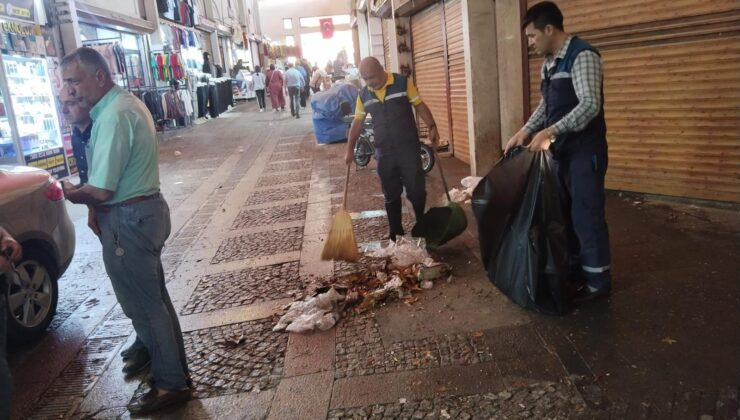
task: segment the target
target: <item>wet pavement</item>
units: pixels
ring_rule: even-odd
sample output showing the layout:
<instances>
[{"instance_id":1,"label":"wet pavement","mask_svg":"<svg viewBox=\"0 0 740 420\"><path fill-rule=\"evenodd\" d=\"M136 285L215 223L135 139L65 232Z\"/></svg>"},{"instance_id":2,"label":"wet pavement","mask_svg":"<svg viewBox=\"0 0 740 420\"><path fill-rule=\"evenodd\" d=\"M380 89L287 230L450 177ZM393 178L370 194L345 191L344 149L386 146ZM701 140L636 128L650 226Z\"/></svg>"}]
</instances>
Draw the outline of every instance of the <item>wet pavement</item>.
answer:
<instances>
[{"instance_id":1,"label":"wet pavement","mask_svg":"<svg viewBox=\"0 0 740 420\"><path fill-rule=\"evenodd\" d=\"M319 261L333 212L341 206L346 168L341 161L344 145L315 146L308 117L297 121L285 113L259 113L248 103L199 126L169 133L161 146L162 191L172 208L173 232L162 255L171 297L181 319L195 388L194 400L183 407L159 413L152 418L340 419L636 418L737 419L740 381L740 214L737 209L700 206L614 193L607 198L613 251L614 291L611 298L555 318L527 312L510 303L488 281L479 260L473 217L467 232L436 252L437 257L453 266L453 277L417 294L415 303L391 303L345 318L331 331L303 335L272 332L283 306L310 290L313 280L354 269L350 264ZM131 325L117 305L103 266L98 241L86 226L86 209L70 204L79 242L73 264L59 283L60 294L57 315L47 334L37 343L11 349L10 360L15 382L13 418L129 418L125 407L133 396L146 390L144 377L123 378L119 351L133 341ZM372 165L352 172L348 206L361 247L374 247L387 230L379 184ZM467 175L468 167L453 158L442 158L451 185ZM444 195L436 170L428 176L429 206ZM413 212L404 202L404 225L410 229Z\"/></svg>"}]
</instances>

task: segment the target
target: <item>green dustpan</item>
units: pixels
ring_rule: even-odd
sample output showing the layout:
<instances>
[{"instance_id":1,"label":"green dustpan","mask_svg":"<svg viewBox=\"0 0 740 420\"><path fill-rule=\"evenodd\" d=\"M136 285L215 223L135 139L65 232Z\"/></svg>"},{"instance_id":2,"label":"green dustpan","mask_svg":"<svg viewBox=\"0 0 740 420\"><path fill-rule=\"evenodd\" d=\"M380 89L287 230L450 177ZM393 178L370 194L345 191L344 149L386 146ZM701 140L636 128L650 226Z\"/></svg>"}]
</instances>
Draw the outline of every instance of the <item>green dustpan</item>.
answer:
<instances>
[{"instance_id":1,"label":"green dustpan","mask_svg":"<svg viewBox=\"0 0 740 420\"><path fill-rule=\"evenodd\" d=\"M452 201L449 194L447 183L442 168L441 162L436 155L436 150L434 148L435 160L440 170L440 174L448 201L444 207L435 207L428 210L412 229L412 236L425 238L427 246L433 248L439 247L454 238L463 233L467 227L467 218L463 208L459 204Z\"/></svg>"}]
</instances>

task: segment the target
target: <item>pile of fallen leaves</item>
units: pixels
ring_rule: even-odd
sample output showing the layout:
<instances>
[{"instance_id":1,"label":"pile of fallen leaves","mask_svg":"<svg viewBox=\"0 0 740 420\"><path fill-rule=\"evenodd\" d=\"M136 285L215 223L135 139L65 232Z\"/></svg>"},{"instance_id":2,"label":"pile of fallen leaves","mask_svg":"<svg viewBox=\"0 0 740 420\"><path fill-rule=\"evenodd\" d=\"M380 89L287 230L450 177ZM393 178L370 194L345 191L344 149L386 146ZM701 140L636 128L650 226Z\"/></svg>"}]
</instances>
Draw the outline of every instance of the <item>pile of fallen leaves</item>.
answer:
<instances>
[{"instance_id":1,"label":"pile of fallen leaves","mask_svg":"<svg viewBox=\"0 0 740 420\"><path fill-rule=\"evenodd\" d=\"M387 247L363 254L358 262L351 265L348 274L337 275L316 281L308 288L313 291L311 297L293 302L285 307L286 312L278 321L272 331L306 332L316 330L326 330L334 326L347 311L359 313L372 309L388 301L399 299L410 305L417 301L412 292L433 288L433 280L448 277L452 269L447 264L435 262L421 245L405 239L399 239L397 243L392 243Z\"/></svg>"},{"instance_id":2,"label":"pile of fallen leaves","mask_svg":"<svg viewBox=\"0 0 740 420\"><path fill-rule=\"evenodd\" d=\"M323 286L319 291L324 291L332 287L338 292L345 296L345 309L353 309L357 314L372 309L385 302L391 300L399 299L408 304L413 304L417 299L413 296L413 292L433 288L432 280L450 275L450 266L438 262L430 266L420 263L405 267L397 267L393 265L390 258L373 258L365 255L358 265L359 269L351 273L333 277L323 282Z\"/></svg>"}]
</instances>

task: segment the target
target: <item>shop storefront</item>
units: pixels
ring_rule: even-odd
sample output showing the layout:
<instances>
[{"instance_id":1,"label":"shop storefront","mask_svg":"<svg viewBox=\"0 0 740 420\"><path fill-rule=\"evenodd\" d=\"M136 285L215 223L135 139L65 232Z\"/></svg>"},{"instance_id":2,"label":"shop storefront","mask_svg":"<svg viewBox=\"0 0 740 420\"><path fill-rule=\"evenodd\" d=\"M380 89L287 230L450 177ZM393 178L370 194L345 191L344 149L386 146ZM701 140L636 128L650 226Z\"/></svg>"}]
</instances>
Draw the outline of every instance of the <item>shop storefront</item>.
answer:
<instances>
[{"instance_id":1,"label":"shop storefront","mask_svg":"<svg viewBox=\"0 0 740 420\"><path fill-rule=\"evenodd\" d=\"M467 105L462 16L461 0L448 0L436 3L412 15L410 28L412 47L414 80L422 97L433 113L440 137L441 144L449 146L455 157L470 164L470 154ZM419 123L422 134L427 131L421 119ZM441 76L445 82L440 84Z\"/></svg>"},{"instance_id":2,"label":"shop storefront","mask_svg":"<svg viewBox=\"0 0 740 420\"><path fill-rule=\"evenodd\" d=\"M183 127L200 120L215 117L233 105L233 96L231 90L231 80L227 77L217 77L216 64L223 68L219 55L213 53L213 41L217 28L215 22L197 14L197 9L191 18L177 20L168 18L168 9L160 9L160 27L158 33L152 37L152 47L150 61L150 70L156 86L142 94L149 99L145 101L152 111L158 114L164 129ZM210 69L204 68L204 56L205 51L210 54ZM160 107L159 105L168 103L176 105Z\"/></svg>"},{"instance_id":3,"label":"shop storefront","mask_svg":"<svg viewBox=\"0 0 740 420\"><path fill-rule=\"evenodd\" d=\"M56 77L55 68L58 64L57 49L52 32L47 28L36 23L40 17L36 15L33 1L22 1L10 8L3 8L0 12L0 46L2 53L0 57L0 164L17 164L35 166L45 169L57 177L65 177L70 173L65 157L54 83Z\"/></svg>"},{"instance_id":4,"label":"shop storefront","mask_svg":"<svg viewBox=\"0 0 740 420\"><path fill-rule=\"evenodd\" d=\"M91 47L97 50L108 59L110 68L116 83L123 88L138 88L150 84L148 72L146 70L146 54L147 46L144 36L140 34L115 30L86 23L79 23L80 33L83 46Z\"/></svg>"},{"instance_id":5,"label":"shop storefront","mask_svg":"<svg viewBox=\"0 0 740 420\"><path fill-rule=\"evenodd\" d=\"M636 2L617 0L598 6L570 0L556 0L565 17L565 30L576 34L600 49L604 68L604 109L608 129L609 167L606 179L607 187L612 189L713 200L740 202L740 95L740 3L736 0L715 0L707 2ZM540 97L539 86L542 57L528 55L531 110L538 104ZM527 6L532 6L537 1L529 0Z\"/></svg>"}]
</instances>

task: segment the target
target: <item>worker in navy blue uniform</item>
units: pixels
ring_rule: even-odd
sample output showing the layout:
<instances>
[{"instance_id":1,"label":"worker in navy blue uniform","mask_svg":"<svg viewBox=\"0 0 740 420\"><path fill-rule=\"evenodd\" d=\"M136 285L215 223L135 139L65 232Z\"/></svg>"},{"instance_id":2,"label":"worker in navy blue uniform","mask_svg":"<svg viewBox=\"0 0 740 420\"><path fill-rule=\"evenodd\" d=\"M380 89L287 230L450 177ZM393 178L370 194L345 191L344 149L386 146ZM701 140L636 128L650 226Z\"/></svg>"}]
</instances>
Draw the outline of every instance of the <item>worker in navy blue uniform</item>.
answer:
<instances>
[{"instance_id":1,"label":"worker in navy blue uniform","mask_svg":"<svg viewBox=\"0 0 740 420\"><path fill-rule=\"evenodd\" d=\"M71 97L64 89L60 97L62 107L62 113L67 122L73 127L71 143L80 180L80 184L86 184L88 180L88 166L86 153L85 149L90 140L92 128L92 120L90 116L90 108L81 103L79 99Z\"/></svg>"},{"instance_id":2,"label":"worker in navy blue uniform","mask_svg":"<svg viewBox=\"0 0 740 420\"><path fill-rule=\"evenodd\" d=\"M541 101L525 126L508 141L505 151L526 143L531 151L549 150L553 158L553 167L559 180L561 200L569 226L572 274L587 280L575 297L576 303L582 303L609 295L611 288L609 233L605 217L605 176L608 162L606 128L603 106L603 81L602 62L599 52L586 42L565 32L562 13L554 3L547 1L532 6L524 16L523 27L530 46L545 57L541 72Z\"/></svg>"},{"instance_id":3,"label":"worker in navy blue uniform","mask_svg":"<svg viewBox=\"0 0 740 420\"><path fill-rule=\"evenodd\" d=\"M377 170L385 200L386 211L389 223L389 239L395 241L396 237L405 233L402 224L402 205L401 196L404 189L418 220L423 216L426 201L425 175L422 168L419 137L414 114L414 109L429 128L429 140L433 147L437 145L439 136L431 111L422 101L412 81L403 75L387 72L375 57L367 57L360 62L360 74L366 85L360 92L357 100L354 119L349 132L345 161L348 165L352 163L355 144L363 130L364 121L367 114L371 115L375 138L376 158L378 162Z\"/></svg>"}]
</instances>

